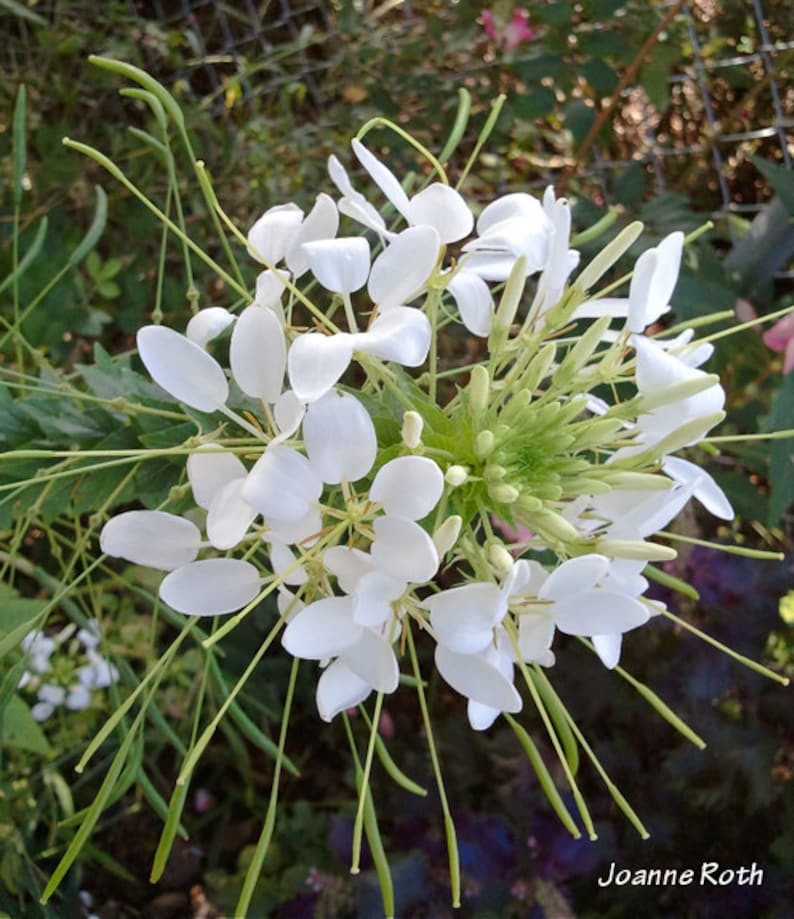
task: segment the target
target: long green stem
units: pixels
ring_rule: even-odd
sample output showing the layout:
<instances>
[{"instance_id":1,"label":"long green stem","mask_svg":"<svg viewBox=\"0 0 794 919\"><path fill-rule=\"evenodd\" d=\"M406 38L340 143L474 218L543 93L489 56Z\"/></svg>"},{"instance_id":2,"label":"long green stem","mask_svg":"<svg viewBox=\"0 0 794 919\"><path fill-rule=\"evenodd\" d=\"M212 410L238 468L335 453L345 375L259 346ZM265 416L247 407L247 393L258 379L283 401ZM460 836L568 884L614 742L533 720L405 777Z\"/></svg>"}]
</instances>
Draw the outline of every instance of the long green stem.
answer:
<instances>
[{"instance_id":1,"label":"long green stem","mask_svg":"<svg viewBox=\"0 0 794 919\"><path fill-rule=\"evenodd\" d=\"M422 678L414 643L410 621L406 617L404 627L414 676L416 680L416 689L433 770L443 814L448 854L453 908L459 908L461 894L460 861L454 822L449 808L424 690L424 683Z\"/></svg>"}]
</instances>

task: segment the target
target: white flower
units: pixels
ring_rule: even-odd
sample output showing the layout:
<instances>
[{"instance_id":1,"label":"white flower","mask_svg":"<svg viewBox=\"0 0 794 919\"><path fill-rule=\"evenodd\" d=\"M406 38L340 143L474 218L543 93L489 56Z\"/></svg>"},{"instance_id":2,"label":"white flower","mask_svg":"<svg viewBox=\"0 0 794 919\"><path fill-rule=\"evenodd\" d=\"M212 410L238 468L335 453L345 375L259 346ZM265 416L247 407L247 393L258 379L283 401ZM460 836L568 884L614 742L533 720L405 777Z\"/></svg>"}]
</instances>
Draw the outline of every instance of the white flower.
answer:
<instances>
[{"instance_id":1,"label":"white flower","mask_svg":"<svg viewBox=\"0 0 794 919\"><path fill-rule=\"evenodd\" d=\"M253 224L248 234L249 251L252 257L271 268L284 259L290 271L296 279L309 269L309 262L302 244L335 237L338 227L338 214L334 202L328 195L320 193L311 212L304 218L303 211L293 203L272 207Z\"/></svg>"},{"instance_id":2,"label":"white flower","mask_svg":"<svg viewBox=\"0 0 794 919\"><path fill-rule=\"evenodd\" d=\"M637 427L641 433L640 443L645 450L689 422L703 420L703 429L695 431L683 446L697 442L713 425L715 416L724 406L725 394L720 384L716 382L711 386L691 396L669 401L637 417ZM674 385L706 378L706 373L692 367L651 340L635 334L631 339L637 355L636 382L639 392L643 395L664 397L665 392Z\"/></svg>"},{"instance_id":3,"label":"white flower","mask_svg":"<svg viewBox=\"0 0 794 919\"><path fill-rule=\"evenodd\" d=\"M525 256L527 276L543 270L549 259L553 226L540 201L527 193L512 193L496 199L483 210L477 221L477 238L464 245L462 250L467 254L462 264L465 269L488 281L503 281L508 278L517 259L521 256Z\"/></svg>"},{"instance_id":4,"label":"white flower","mask_svg":"<svg viewBox=\"0 0 794 919\"><path fill-rule=\"evenodd\" d=\"M229 394L228 383L221 367L200 345L175 331L163 326L143 326L137 333L137 344L140 357L154 381L176 400L203 412L214 412L224 406Z\"/></svg>"},{"instance_id":5,"label":"white flower","mask_svg":"<svg viewBox=\"0 0 794 919\"><path fill-rule=\"evenodd\" d=\"M459 240L470 234L473 224L473 217L462 196L448 185L436 181L409 199L395 175L357 139L353 139L352 146L356 157L385 196L411 227L433 227L443 244ZM330 177L343 196L338 205L340 211L387 238L390 236L380 215L353 186L344 168L335 157L330 157L328 166Z\"/></svg>"},{"instance_id":6,"label":"white flower","mask_svg":"<svg viewBox=\"0 0 794 919\"><path fill-rule=\"evenodd\" d=\"M288 355L288 371L291 386L298 398L307 404L315 401L327 393L342 376L349 365L355 351L368 354L406 366L413 367L421 365L427 356L431 339L431 329L427 317L419 311L409 307L395 306L377 317L368 331L357 333L339 333L328 336L314 332L301 335L293 342Z\"/></svg>"},{"instance_id":7,"label":"white flower","mask_svg":"<svg viewBox=\"0 0 794 919\"><path fill-rule=\"evenodd\" d=\"M630 285L628 298L597 298L589 301L577 308L574 318L596 317L608 314L616 318L626 317L626 328L629 332L640 333L649 325L656 321L670 309L669 301L678 279L684 239L683 234L677 230L664 238L656 247L646 250L636 261Z\"/></svg>"}]
</instances>

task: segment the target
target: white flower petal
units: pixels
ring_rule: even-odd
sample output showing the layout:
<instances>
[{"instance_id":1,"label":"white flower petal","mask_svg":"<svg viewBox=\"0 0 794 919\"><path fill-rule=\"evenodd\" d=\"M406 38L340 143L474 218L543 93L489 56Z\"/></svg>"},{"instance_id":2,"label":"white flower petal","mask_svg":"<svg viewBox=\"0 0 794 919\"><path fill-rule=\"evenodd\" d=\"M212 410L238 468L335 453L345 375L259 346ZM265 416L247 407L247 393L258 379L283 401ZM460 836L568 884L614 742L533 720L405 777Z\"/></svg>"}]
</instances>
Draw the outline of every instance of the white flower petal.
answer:
<instances>
[{"instance_id":1,"label":"white flower petal","mask_svg":"<svg viewBox=\"0 0 794 919\"><path fill-rule=\"evenodd\" d=\"M358 549L344 546L334 546L325 551L323 558L323 565L330 573L336 576L340 587L346 594L352 595L355 591L360 580L369 573L375 570L375 563L370 555Z\"/></svg>"},{"instance_id":2,"label":"white flower petal","mask_svg":"<svg viewBox=\"0 0 794 919\"><path fill-rule=\"evenodd\" d=\"M399 680L399 670L393 649L389 642L369 629L363 629L362 634L356 642L341 653L340 657L351 670L377 692L390 693L396 690Z\"/></svg>"},{"instance_id":3,"label":"white flower petal","mask_svg":"<svg viewBox=\"0 0 794 919\"><path fill-rule=\"evenodd\" d=\"M550 227L550 222L540 201L527 193L517 192L499 197L484 208L477 221L477 233L481 236L489 231L493 226L508 219L519 218L531 224L545 228Z\"/></svg>"},{"instance_id":4,"label":"white flower petal","mask_svg":"<svg viewBox=\"0 0 794 919\"><path fill-rule=\"evenodd\" d=\"M587 554L564 562L551 573L540 589L538 594L539 598L544 600L549 599L557 600L579 594L584 591L590 590L607 571L609 566L609 561L605 556L597 554Z\"/></svg>"},{"instance_id":5,"label":"white flower petal","mask_svg":"<svg viewBox=\"0 0 794 919\"><path fill-rule=\"evenodd\" d=\"M467 714L469 722L473 730L482 731L486 730L491 727L493 723L500 714L499 710L472 700L470 699L467 704Z\"/></svg>"},{"instance_id":6,"label":"white flower petal","mask_svg":"<svg viewBox=\"0 0 794 919\"><path fill-rule=\"evenodd\" d=\"M274 519L269 521L273 533L287 544L309 548L315 544L323 528L322 515L319 507L315 505L308 510L305 514L295 520L283 521Z\"/></svg>"},{"instance_id":7,"label":"white flower petal","mask_svg":"<svg viewBox=\"0 0 794 919\"><path fill-rule=\"evenodd\" d=\"M275 521L295 521L303 517L309 512L311 504L318 500L322 492L323 484L306 457L294 450L279 444L268 448L249 473L241 493L242 498L266 517Z\"/></svg>"},{"instance_id":8,"label":"white flower petal","mask_svg":"<svg viewBox=\"0 0 794 919\"><path fill-rule=\"evenodd\" d=\"M386 197L402 215L408 218L409 208L408 197L394 174L369 151L358 139L354 138L351 143L354 152L359 161Z\"/></svg>"},{"instance_id":9,"label":"white flower petal","mask_svg":"<svg viewBox=\"0 0 794 919\"><path fill-rule=\"evenodd\" d=\"M360 401L350 394L343 394L332 390L308 407L303 423L303 437L309 459L314 469L326 484L338 484L343 481L354 482L367 475L374 463L377 451L377 440L372 420Z\"/></svg>"},{"instance_id":10,"label":"white flower petal","mask_svg":"<svg viewBox=\"0 0 794 919\"><path fill-rule=\"evenodd\" d=\"M284 318L281 303L281 298L287 282L291 279L290 272L282 269L277 272L267 269L257 276L255 293L254 304L260 307L273 310L282 323Z\"/></svg>"},{"instance_id":11,"label":"white flower petal","mask_svg":"<svg viewBox=\"0 0 794 919\"><path fill-rule=\"evenodd\" d=\"M139 565L167 571L181 567L196 558L201 542L201 534L197 527L189 520L169 513L158 511L139 510L126 512L115 516L104 525L100 535L100 548L103 553L116 557L120 557Z\"/></svg>"},{"instance_id":12,"label":"white flower petal","mask_svg":"<svg viewBox=\"0 0 794 919\"><path fill-rule=\"evenodd\" d=\"M394 613L391 604L402 596L407 586L405 581L393 578L379 571L375 570L364 574L356 581L354 591L353 619L357 624L373 628L380 626L391 619Z\"/></svg>"},{"instance_id":13,"label":"white flower petal","mask_svg":"<svg viewBox=\"0 0 794 919\"><path fill-rule=\"evenodd\" d=\"M435 547L429 535L417 524L412 521L398 517L387 515L376 519L373 523L376 539L371 543L370 552L378 568L383 572L397 579L419 583L430 580L436 572L439 562Z\"/></svg>"},{"instance_id":14,"label":"white flower petal","mask_svg":"<svg viewBox=\"0 0 794 919\"><path fill-rule=\"evenodd\" d=\"M76 711L80 710L84 710L89 707L91 699L91 694L88 688L79 684L70 688L64 704L67 709Z\"/></svg>"},{"instance_id":15,"label":"white flower petal","mask_svg":"<svg viewBox=\"0 0 794 919\"><path fill-rule=\"evenodd\" d=\"M241 542L256 516L256 511L240 496L246 478L235 478L224 486L215 496L208 510L206 527L207 537L213 547L223 551L233 548Z\"/></svg>"},{"instance_id":16,"label":"white flower petal","mask_svg":"<svg viewBox=\"0 0 794 919\"><path fill-rule=\"evenodd\" d=\"M188 457L186 465L188 479L196 504L208 510L217 493L233 479L244 478L247 474L247 469L236 455L223 449L218 444L206 444Z\"/></svg>"},{"instance_id":17,"label":"white flower petal","mask_svg":"<svg viewBox=\"0 0 794 919\"><path fill-rule=\"evenodd\" d=\"M512 271L518 256L508 252L484 252L474 251L466 254L464 264L465 270L474 273L484 280L499 282L506 281ZM539 266L532 266L527 275L539 270Z\"/></svg>"},{"instance_id":18,"label":"white flower petal","mask_svg":"<svg viewBox=\"0 0 794 919\"><path fill-rule=\"evenodd\" d=\"M185 330L185 334L188 339L203 348L210 341L222 333L235 319L234 315L222 307L209 307L201 310L190 319Z\"/></svg>"},{"instance_id":19,"label":"white flower petal","mask_svg":"<svg viewBox=\"0 0 794 919\"><path fill-rule=\"evenodd\" d=\"M226 558L213 558L190 563L168 574L160 584L159 597L175 610L188 615L203 616L221 615L237 611L250 603L260 591L260 574L253 565L243 560Z\"/></svg>"},{"instance_id":20,"label":"white flower petal","mask_svg":"<svg viewBox=\"0 0 794 919\"><path fill-rule=\"evenodd\" d=\"M462 695L479 703L498 710L513 713L520 711L522 706L521 698L511 681L504 676L497 667L479 655L471 654L456 654L442 645L437 645L435 653L436 666L441 675L450 686Z\"/></svg>"},{"instance_id":21,"label":"white flower petal","mask_svg":"<svg viewBox=\"0 0 794 919\"><path fill-rule=\"evenodd\" d=\"M329 597L314 602L301 609L289 622L282 636L282 645L292 655L303 659L318 660L335 656L358 640L363 632L362 628L354 623L352 617L352 599L348 597Z\"/></svg>"},{"instance_id":22,"label":"white flower petal","mask_svg":"<svg viewBox=\"0 0 794 919\"><path fill-rule=\"evenodd\" d=\"M652 283L648 298L649 317L648 322L654 321L669 308L669 303L678 279L684 243L684 234L680 231L674 231L664 238L655 248L657 259L657 266L653 276Z\"/></svg>"},{"instance_id":23,"label":"white flower petal","mask_svg":"<svg viewBox=\"0 0 794 919\"><path fill-rule=\"evenodd\" d=\"M554 602L554 617L557 628L566 634L591 636L597 634L622 633L646 623L650 615L648 608L640 601L620 593L606 590L591 590L578 595L572 594Z\"/></svg>"},{"instance_id":24,"label":"white flower petal","mask_svg":"<svg viewBox=\"0 0 794 919\"><path fill-rule=\"evenodd\" d=\"M437 231L428 225L408 228L395 236L387 247L375 260L372 266L367 287L370 297L382 311L410 302L423 290L436 265L441 245Z\"/></svg>"},{"instance_id":25,"label":"white flower petal","mask_svg":"<svg viewBox=\"0 0 794 919\"><path fill-rule=\"evenodd\" d=\"M40 701L57 705L62 704L65 698L66 691L63 687L48 683L45 683L39 688L37 696Z\"/></svg>"},{"instance_id":26,"label":"white flower petal","mask_svg":"<svg viewBox=\"0 0 794 919\"><path fill-rule=\"evenodd\" d=\"M324 193L319 193L316 198L315 205L305 218L295 234L291 239L285 254L286 264L293 276L297 279L309 269L309 260L305 251L303 245L314 241L332 239L336 234L339 223L339 216L334 200Z\"/></svg>"},{"instance_id":27,"label":"white flower petal","mask_svg":"<svg viewBox=\"0 0 794 919\"><path fill-rule=\"evenodd\" d=\"M340 213L351 218L376 233L382 238L389 239L396 235L387 231L385 222L374 206L365 200L360 194L356 193L357 197L353 198L344 197L339 200L337 205Z\"/></svg>"},{"instance_id":28,"label":"white flower petal","mask_svg":"<svg viewBox=\"0 0 794 919\"><path fill-rule=\"evenodd\" d=\"M485 281L478 275L471 271L462 268L450 281L447 288L454 298L463 323L467 330L478 336L485 336L489 335L494 315L494 302L489 288Z\"/></svg>"},{"instance_id":29,"label":"white flower petal","mask_svg":"<svg viewBox=\"0 0 794 919\"><path fill-rule=\"evenodd\" d=\"M673 479L686 485L696 480L696 485L693 492L694 497L699 501L714 515L725 520L732 520L734 516L734 511L725 493L705 470L695 464L680 458L668 456L664 458L662 465L663 471Z\"/></svg>"},{"instance_id":30,"label":"white flower petal","mask_svg":"<svg viewBox=\"0 0 794 919\"><path fill-rule=\"evenodd\" d=\"M443 474L435 461L426 457L412 456L403 456L391 460L382 466L374 478L369 495L371 500L382 504L385 512L412 520L419 520L431 512L436 506L443 492L444 486Z\"/></svg>"},{"instance_id":31,"label":"white flower petal","mask_svg":"<svg viewBox=\"0 0 794 919\"><path fill-rule=\"evenodd\" d=\"M629 297L629 308L626 329L639 334L654 319L648 318L653 314L649 301L655 274L657 270L657 254L655 249L649 249L641 254L635 264L630 286Z\"/></svg>"},{"instance_id":32,"label":"white flower petal","mask_svg":"<svg viewBox=\"0 0 794 919\"><path fill-rule=\"evenodd\" d=\"M349 365L353 350L353 336L348 333L340 333L330 336L314 333L308 333L299 336L292 344L288 356L289 377L292 388L299 400L307 404L320 398L338 381Z\"/></svg>"},{"instance_id":33,"label":"white flower petal","mask_svg":"<svg viewBox=\"0 0 794 919\"><path fill-rule=\"evenodd\" d=\"M544 659L552 644L555 630L555 623L551 611L547 614L543 612L533 611L520 616L519 627L518 644L523 659L528 662L539 662Z\"/></svg>"},{"instance_id":34,"label":"white flower petal","mask_svg":"<svg viewBox=\"0 0 794 919\"><path fill-rule=\"evenodd\" d=\"M585 302L576 308L573 314L573 319L590 318L599 318L605 315L611 316L614 318L623 318L628 316L629 312L629 298L596 298Z\"/></svg>"},{"instance_id":35,"label":"white flower petal","mask_svg":"<svg viewBox=\"0 0 794 919\"><path fill-rule=\"evenodd\" d=\"M368 241L362 237L344 237L303 244L303 248L313 275L327 289L336 293L352 293L364 286L369 275L370 267L370 250Z\"/></svg>"},{"instance_id":36,"label":"white flower petal","mask_svg":"<svg viewBox=\"0 0 794 919\"><path fill-rule=\"evenodd\" d=\"M604 666L610 669L614 669L619 662L622 644L622 634L618 633L613 634L597 635L592 636L592 641L596 651Z\"/></svg>"},{"instance_id":37,"label":"white flower petal","mask_svg":"<svg viewBox=\"0 0 794 919\"><path fill-rule=\"evenodd\" d=\"M428 319L420 310L409 307L394 307L376 318L367 332L349 336L353 341L355 349L361 352L371 354L384 360L390 360L403 366L416 367L424 363L429 350L431 339L431 327Z\"/></svg>"},{"instance_id":38,"label":"white flower petal","mask_svg":"<svg viewBox=\"0 0 794 919\"><path fill-rule=\"evenodd\" d=\"M422 604L431 611L431 623L438 642L456 653L470 655L483 650L492 642L494 628L506 613L506 607L499 588L495 584L483 583L473 583L443 591L426 599Z\"/></svg>"},{"instance_id":39,"label":"white flower petal","mask_svg":"<svg viewBox=\"0 0 794 919\"><path fill-rule=\"evenodd\" d=\"M409 202L407 217L409 223L416 226L423 225L430 225L438 232L441 243L445 244L457 241L469 235L474 225L473 215L461 194L449 186L441 183L433 183L415 195Z\"/></svg>"},{"instance_id":40,"label":"white flower petal","mask_svg":"<svg viewBox=\"0 0 794 919\"><path fill-rule=\"evenodd\" d=\"M273 266L283 258L303 219L303 211L292 202L270 208L255 222L249 231L247 238L250 256L268 266Z\"/></svg>"},{"instance_id":41,"label":"white flower petal","mask_svg":"<svg viewBox=\"0 0 794 919\"><path fill-rule=\"evenodd\" d=\"M286 363L286 345L283 329L279 320L271 310L252 305L246 308L239 317L232 333L230 345L230 367L235 380L244 393L252 397L271 403L275 402L281 393Z\"/></svg>"},{"instance_id":42,"label":"white flower petal","mask_svg":"<svg viewBox=\"0 0 794 919\"><path fill-rule=\"evenodd\" d=\"M175 399L202 412L214 412L224 405L228 396L228 384L222 368L203 348L171 329L161 326L143 326L137 333L137 345L140 357L153 380Z\"/></svg>"},{"instance_id":43,"label":"white flower petal","mask_svg":"<svg viewBox=\"0 0 794 919\"><path fill-rule=\"evenodd\" d=\"M297 431L305 414L305 405L292 390L285 390L276 401L273 410L274 420L280 432L279 438L283 440L289 437Z\"/></svg>"},{"instance_id":44,"label":"white flower petal","mask_svg":"<svg viewBox=\"0 0 794 919\"><path fill-rule=\"evenodd\" d=\"M366 700L372 690L369 684L352 672L342 660L335 660L322 674L318 682L316 696L318 712L324 721L329 722L339 713L355 706Z\"/></svg>"},{"instance_id":45,"label":"white flower petal","mask_svg":"<svg viewBox=\"0 0 794 919\"><path fill-rule=\"evenodd\" d=\"M53 704L45 702L38 702L30 708L31 715L35 721L42 722L51 716L55 710L55 706Z\"/></svg>"},{"instance_id":46,"label":"white flower petal","mask_svg":"<svg viewBox=\"0 0 794 919\"><path fill-rule=\"evenodd\" d=\"M282 575L287 571L294 569L283 578L282 584L292 586L299 586L308 582L308 575L303 566L296 566L297 558L295 554L284 541L271 533L266 537L270 547L270 559L273 572L277 575Z\"/></svg>"}]
</instances>

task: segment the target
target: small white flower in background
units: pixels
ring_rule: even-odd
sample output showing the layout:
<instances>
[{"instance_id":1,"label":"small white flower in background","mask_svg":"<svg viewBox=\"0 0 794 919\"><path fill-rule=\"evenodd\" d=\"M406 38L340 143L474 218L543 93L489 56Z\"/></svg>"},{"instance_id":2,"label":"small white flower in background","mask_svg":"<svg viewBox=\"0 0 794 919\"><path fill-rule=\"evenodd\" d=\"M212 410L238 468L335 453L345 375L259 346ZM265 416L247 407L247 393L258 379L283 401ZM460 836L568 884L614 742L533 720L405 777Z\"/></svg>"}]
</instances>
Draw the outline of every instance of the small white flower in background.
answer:
<instances>
[{"instance_id":1,"label":"small white flower in background","mask_svg":"<svg viewBox=\"0 0 794 919\"><path fill-rule=\"evenodd\" d=\"M21 650L26 654L26 668L17 687L35 695L36 701L31 707L31 717L40 722L47 720L61 707L74 711L87 709L92 703L92 693L108 688L119 680L117 668L100 654L97 648L100 642L99 627L97 621L92 621L75 633L75 626L68 626L53 635L47 635L38 629L30 633L21 642Z\"/></svg>"}]
</instances>

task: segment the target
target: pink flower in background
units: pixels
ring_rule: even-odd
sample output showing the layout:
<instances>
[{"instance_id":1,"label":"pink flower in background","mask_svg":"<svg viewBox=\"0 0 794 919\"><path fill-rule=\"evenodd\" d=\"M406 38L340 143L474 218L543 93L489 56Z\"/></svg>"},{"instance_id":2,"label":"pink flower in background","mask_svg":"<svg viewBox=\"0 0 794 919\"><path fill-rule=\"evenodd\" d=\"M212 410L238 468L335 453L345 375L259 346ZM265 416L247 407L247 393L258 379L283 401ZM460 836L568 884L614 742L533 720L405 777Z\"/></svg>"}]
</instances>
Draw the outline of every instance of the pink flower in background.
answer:
<instances>
[{"instance_id":1,"label":"pink flower in background","mask_svg":"<svg viewBox=\"0 0 794 919\"><path fill-rule=\"evenodd\" d=\"M529 23L529 12L523 8L514 10L511 20L505 25L497 24L491 9L483 9L481 16L483 27L487 36L505 51L509 52L515 50L522 42L534 40L535 34Z\"/></svg>"},{"instance_id":2,"label":"pink flower in background","mask_svg":"<svg viewBox=\"0 0 794 919\"><path fill-rule=\"evenodd\" d=\"M787 374L794 369L794 313L790 313L779 320L763 334L763 340L767 347L776 352L784 353L783 373Z\"/></svg>"}]
</instances>

